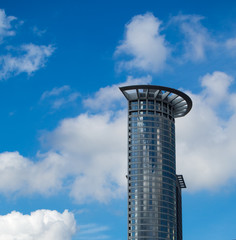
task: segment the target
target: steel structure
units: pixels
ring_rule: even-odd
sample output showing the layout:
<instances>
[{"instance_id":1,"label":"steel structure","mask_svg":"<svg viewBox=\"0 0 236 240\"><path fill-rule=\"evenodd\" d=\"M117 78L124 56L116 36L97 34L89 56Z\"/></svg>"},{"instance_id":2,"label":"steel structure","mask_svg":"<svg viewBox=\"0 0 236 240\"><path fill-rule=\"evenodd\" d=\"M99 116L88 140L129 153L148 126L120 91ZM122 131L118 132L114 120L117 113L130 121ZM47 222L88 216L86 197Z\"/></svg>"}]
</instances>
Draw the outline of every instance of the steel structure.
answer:
<instances>
[{"instance_id":1,"label":"steel structure","mask_svg":"<svg viewBox=\"0 0 236 240\"><path fill-rule=\"evenodd\" d=\"M182 205L181 188L185 188L186 186L182 175L176 175L175 144L175 118L184 116L191 110L192 102L190 98L182 92L175 89L160 86L146 85L131 86L121 87L120 89L128 101L128 172L127 176L128 182L128 240L182 240Z\"/></svg>"}]
</instances>

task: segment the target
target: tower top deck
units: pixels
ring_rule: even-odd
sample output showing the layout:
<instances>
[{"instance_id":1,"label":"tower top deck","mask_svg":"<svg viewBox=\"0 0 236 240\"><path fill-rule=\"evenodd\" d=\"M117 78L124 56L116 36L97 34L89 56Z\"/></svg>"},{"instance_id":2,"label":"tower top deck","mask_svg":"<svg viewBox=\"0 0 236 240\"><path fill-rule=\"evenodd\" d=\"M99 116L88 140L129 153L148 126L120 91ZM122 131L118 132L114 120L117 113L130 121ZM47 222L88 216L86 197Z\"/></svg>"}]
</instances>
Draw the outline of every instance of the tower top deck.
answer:
<instances>
[{"instance_id":1,"label":"tower top deck","mask_svg":"<svg viewBox=\"0 0 236 240\"><path fill-rule=\"evenodd\" d=\"M182 117L184 116L191 110L192 106L192 101L190 97L184 93L178 90L172 88L154 85L130 85L132 86L128 86L120 87L120 89L128 101L143 100L147 99L151 100L155 100L165 102L170 105L171 105L174 110L174 118Z\"/></svg>"}]
</instances>

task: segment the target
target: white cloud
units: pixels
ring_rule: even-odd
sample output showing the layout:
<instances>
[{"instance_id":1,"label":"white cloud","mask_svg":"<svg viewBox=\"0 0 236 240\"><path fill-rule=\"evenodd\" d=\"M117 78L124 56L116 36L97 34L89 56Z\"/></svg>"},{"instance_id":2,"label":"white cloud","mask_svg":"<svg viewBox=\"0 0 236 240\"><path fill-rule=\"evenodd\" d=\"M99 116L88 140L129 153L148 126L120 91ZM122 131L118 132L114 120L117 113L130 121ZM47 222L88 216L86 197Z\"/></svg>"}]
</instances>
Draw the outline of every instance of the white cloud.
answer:
<instances>
[{"instance_id":1,"label":"white cloud","mask_svg":"<svg viewBox=\"0 0 236 240\"><path fill-rule=\"evenodd\" d=\"M114 198L121 198L126 194L127 148L127 117L126 110L114 111L108 107L106 111L92 115L87 113L81 114L74 118L68 118L63 120L56 129L42 136L42 141L49 149L48 153L37 155L37 161L33 161L22 156L18 152L0 154L0 192L7 194L26 194L39 193L45 195L52 194L64 188L68 189L70 196L80 203L95 201L106 202ZM177 141L177 164L179 173L183 173L189 190L218 189L236 180L235 174L236 168L235 154L236 155L235 141L236 129L235 125L236 117L236 94L230 93L229 89L233 78L222 72L215 72L201 77L202 91L198 94L188 93L193 100L193 109L188 115L176 121ZM113 93L113 87L102 89L104 95L111 96L111 101L115 101L119 98ZM100 94L95 95L94 102L98 99L100 108L104 100L100 98Z\"/></svg>"},{"instance_id":2,"label":"white cloud","mask_svg":"<svg viewBox=\"0 0 236 240\"><path fill-rule=\"evenodd\" d=\"M41 30L36 26L35 25L32 29L32 30L36 35L40 37L44 35L45 34L47 30L45 30L47 29Z\"/></svg>"},{"instance_id":3,"label":"white cloud","mask_svg":"<svg viewBox=\"0 0 236 240\"><path fill-rule=\"evenodd\" d=\"M80 225L79 227L79 231L78 235L80 240L95 240L110 239L106 232L110 229L106 226L102 226L95 224L88 224L86 225Z\"/></svg>"},{"instance_id":4,"label":"white cloud","mask_svg":"<svg viewBox=\"0 0 236 240\"><path fill-rule=\"evenodd\" d=\"M0 9L0 44L4 38L8 36L14 36L16 31L12 30L12 28L11 22L17 18L13 16L6 16L5 11L2 9Z\"/></svg>"},{"instance_id":5,"label":"white cloud","mask_svg":"<svg viewBox=\"0 0 236 240\"><path fill-rule=\"evenodd\" d=\"M51 91L45 91L42 95L40 100L41 102L45 100L49 101L51 106L53 109L57 109L61 108L61 107L73 102L79 97L79 93L77 92L72 92L70 86L66 85L63 86L58 88L58 87L53 88Z\"/></svg>"},{"instance_id":6,"label":"white cloud","mask_svg":"<svg viewBox=\"0 0 236 240\"><path fill-rule=\"evenodd\" d=\"M97 201L106 202L113 198L118 198L122 197L125 191L126 181L125 175L126 173L127 146L126 139L126 115L123 111L115 114L109 113L93 115L82 114L75 118L67 119L63 120L59 127L54 132L50 133L47 139L51 143L53 151L60 151L65 158L69 171L73 171L74 177L75 177L71 187L71 196L79 202L84 202L96 199Z\"/></svg>"},{"instance_id":7,"label":"white cloud","mask_svg":"<svg viewBox=\"0 0 236 240\"><path fill-rule=\"evenodd\" d=\"M38 45L31 43L26 44L26 43L15 46L10 46L6 44L4 38L11 36L15 36L16 32L12 25L12 21L16 20L17 18L13 16L7 16L4 10L0 8L0 43L5 43L5 52L0 55L0 80L6 79L17 75L21 73L26 73L29 75L41 68L44 67L47 60L49 56L51 56L55 49L52 45ZM18 24L22 24L22 21L18 21ZM36 26L34 29L37 30Z\"/></svg>"},{"instance_id":8,"label":"white cloud","mask_svg":"<svg viewBox=\"0 0 236 240\"><path fill-rule=\"evenodd\" d=\"M131 56L131 60L123 61L119 63L119 68L130 69L135 69L154 72L154 73L159 71L163 69L168 55L169 50L166 43L164 35L161 35L160 31L161 21L157 18L151 13L147 13L143 15L138 15L134 16L130 22L126 25L125 36L122 42L117 48L114 55L119 55L124 54L128 56Z\"/></svg>"},{"instance_id":9,"label":"white cloud","mask_svg":"<svg viewBox=\"0 0 236 240\"><path fill-rule=\"evenodd\" d=\"M226 47L229 49L235 49L236 47L236 38L231 38L227 40L226 43Z\"/></svg>"},{"instance_id":10,"label":"white cloud","mask_svg":"<svg viewBox=\"0 0 236 240\"><path fill-rule=\"evenodd\" d=\"M47 46L43 45L37 45L30 43L32 44L26 44L21 46L19 50L22 54L18 55L14 55L10 54L0 56L0 63L2 66L0 70L0 80L8 78L12 76L17 75L21 73L26 73L29 75L36 71L40 68L44 67L48 57L52 55L52 54L55 49L50 45Z\"/></svg>"},{"instance_id":11,"label":"white cloud","mask_svg":"<svg viewBox=\"0 0 236 240\"><path fill-rule=\"evenodd\" d=\"M222 72L215 72L212 74L208 74L201 79L204 88L200 94L189 93L193 101L193 110L186 116L178 120L176 125L177 135L177 163L179 171L184 174L188 186L191 191L206 189L215 190L231 184L236 180L235 174L236 168L236 162L235 158L236 152L235 145L236 147L236 129L235 125L236 115L236 109L231 107L235 102L235 94L230 93L229 88L233 78Z\"/></svg>"},{"instance_id":12,"label":"white cloud","mask_svg":"<svg viewBox=\"0 0 236 240\"><path fill-rule=\"evenodd\" d=\"M206 74L201 80L201 85L204 89L203 93L204 97L204 102L210 105L211 106L216 106L225 101L228 101L229 94L228 91L229 87L233 81L232 77L223 72L222 72L217 71L212 74Z\"/></svg>"},{"instance_id":13,"label":"white cloud","mask_svg":"<svg viewBox=\"0 0 236 240\"><path fill-rule=\"evenodd\" d=\"M0 154L0 192L6 194L19 194L23 195L37 193L44 195L52 194L60 190L64 187L70 190L70 195L80 203L96 200L102 202L106 202L113 198L119 198L124 196L126 184L126 160L127 156L126 151L126 115L123 111L115 114L110 113L95 115L82 114L75 118L67 119L63 120L59 127L45 137L51 149L48 153L38 156L38 161L35 162L22 156L16 152L7 152ZM66 180L70 177L70 181Z\"/></svg>"},{"instance_id":14,"label":"white cloud","mask_svg":"<svg viewBox=\"0 0 236 240\"><path fill-rule=\"evenodd\" d=\"M0 217L0 240L56 240L71 240L73 235L76 230L76 225L75 220L73 214L65 210L62 214L56 211L44 210L38 210L28 215L24 215L18 212L13 211L9 214Z\"/></svg>"},{"instance_id":15,"label":"white cloud","mask_svg":"<svg viewBox=\"0 0 236 240\"><path fill-rule=\"evenodd\" d=\"M68 91L72 88L69 87L71 86L65 85L61 87L56 87L54 88L50 91L46 91L42 94L41 99L41 100L45 100L43 99L53 96L57 96L64 92Z\"/></svg>"},{"instance_id":16,"label":"white cloud","mask_svg":"<svg viewBox=\"0 0 236 240\"><path fill-rule=\"evenodd\" d=\"M226 50L228 50L228 51L231 55L235 56L236 52L236 37L228 39L227 39L225 43Z\"/></svg>"},{"instance_id":17,"label":"white cloud","mask_svg":"<svg viewBox=\"0 0 236 240\"><path fill-rule=\"evenodd\" d=\"M185 51L184 55L184 59L188 60L197 61L205 59L206 51L209 47L214 47L216 46L216 42L214 42L211 38L207 29L201 24L201 20L204 19L202 16L196 15L186 15L178 14L180 15L174 17L171 19L171 23L177 23L185 37L184 44Z\"/></svg>"},{"instance_id":18,"label":"white cloud","mask_svg":"<svg viewBox=\"0 0 236 240\"><path fill-rule=\"evenodd\" d=\"M114 85L101 88L96 92L94 97L86 99L84 101L85 106L95 110L106 110L114 108L119 102L120 102L124 103L125 99L123 95L119 90L119 87L123 86L134 85L145 84L149 84L152 80L151 76L148 76L140 78L134 78L131 76L129 76L126 81L126 82L118 84L114 84Z\"/></svg>"},{"instance_id":19,"label":"white cloud","mask_svg":"<svg viewBox=\"0 0 236 240\"><path fill-rule=\"evenodd\" d=\"M54 109L58 109L63 106L73 102L79 97L79 93L75 92L70 94L66 97L57 99L53 102L52 107Z\"/></svg>"},{"instance_id":20,"label":"white cloud","mask_svg":"<svg viewBox=\"0 0 236 240\"><path fill-rule=\"evenodd\" d=\"M26 194L39 193L48 195L53 193L61 188L62 182L62 178L65 177L63 173L60 173L61 169L63 169L65 163L63 158L58 154L50 152L42 156L41 157L38 162L34 162L22 156L17 152L5 152L0 154L0 164L1 162L0 171L1 174L0 179L0 192L7 194L11 193Z\"/></svg>"}]
</instances>

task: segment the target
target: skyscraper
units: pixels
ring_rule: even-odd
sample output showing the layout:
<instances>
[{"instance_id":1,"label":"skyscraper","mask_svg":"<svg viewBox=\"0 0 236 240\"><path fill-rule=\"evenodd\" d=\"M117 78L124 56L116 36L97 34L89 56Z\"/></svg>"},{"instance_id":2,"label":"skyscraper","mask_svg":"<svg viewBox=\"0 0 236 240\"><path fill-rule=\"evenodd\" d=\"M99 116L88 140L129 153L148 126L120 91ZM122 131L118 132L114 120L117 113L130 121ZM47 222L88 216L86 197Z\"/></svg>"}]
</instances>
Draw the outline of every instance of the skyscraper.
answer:
<instances>
[{"instance_id":1,"label":"skyscraper","mask_svg":"<svg viewBox=\"0 0 236 240\"><path fill-rule=\"evenodd\" d=\"M182 204L181 189L186 187L184 180L182 175L176 175L175 138L175 118L184 116L191 110L192 102L190 98L182 92L174 89L160 86L143 85L121 87L120 89L128 101L128 172L127 176L128 182L128 240L182 240Z\"/></svg>"}]
</instances>

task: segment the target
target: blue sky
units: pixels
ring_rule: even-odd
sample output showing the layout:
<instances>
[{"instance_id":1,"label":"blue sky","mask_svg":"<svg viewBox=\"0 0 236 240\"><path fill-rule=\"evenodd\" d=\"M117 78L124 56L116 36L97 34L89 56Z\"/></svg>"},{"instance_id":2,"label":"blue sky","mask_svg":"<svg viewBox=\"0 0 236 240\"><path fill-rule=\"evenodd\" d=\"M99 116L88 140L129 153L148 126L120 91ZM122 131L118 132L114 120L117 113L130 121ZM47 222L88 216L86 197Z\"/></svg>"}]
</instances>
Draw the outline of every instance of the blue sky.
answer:
<instances>
[{"instance_id":1,"label":"blue sky","mask_svg":"<svg viewBox=\"0 0 236 240\"><path fill-rule=\"evenodd\" d=\"M59 1L2 0L0 7L0 130L0 240L100 240L104 239L121 240L126 239L127 234L126 203L126 164L127 130L126 101L118 89L119 86L131 84L155 84L179 89L189 94L193 101L193 109L187 116L176 121L177 152L177 172L183 174L188 188L183 192L183 214L184 238L190 240L219 240L236 238L236 173L236 84L236 3L232 1L164 1L104 1Z\"/></svg>"}]
</instances>

